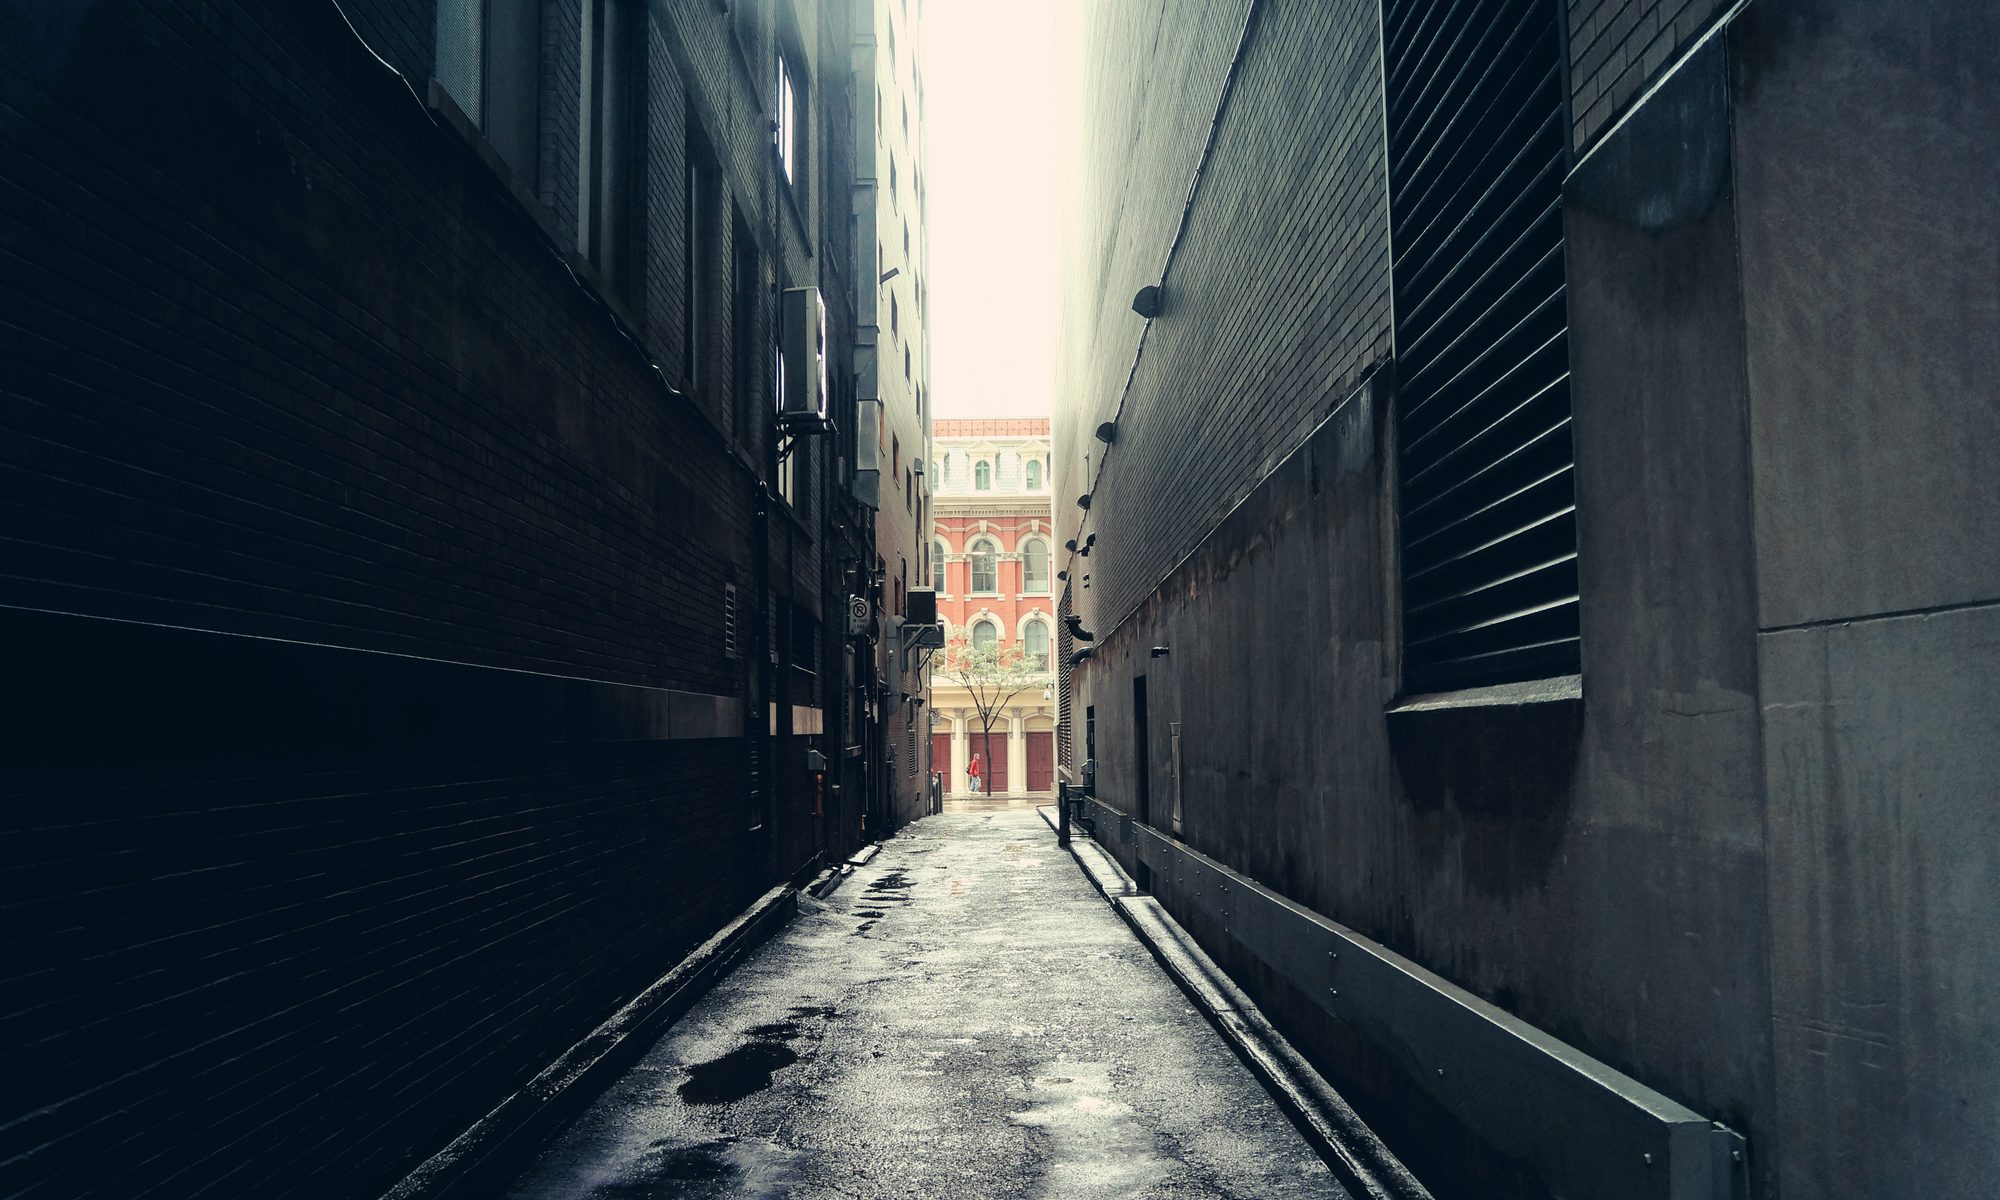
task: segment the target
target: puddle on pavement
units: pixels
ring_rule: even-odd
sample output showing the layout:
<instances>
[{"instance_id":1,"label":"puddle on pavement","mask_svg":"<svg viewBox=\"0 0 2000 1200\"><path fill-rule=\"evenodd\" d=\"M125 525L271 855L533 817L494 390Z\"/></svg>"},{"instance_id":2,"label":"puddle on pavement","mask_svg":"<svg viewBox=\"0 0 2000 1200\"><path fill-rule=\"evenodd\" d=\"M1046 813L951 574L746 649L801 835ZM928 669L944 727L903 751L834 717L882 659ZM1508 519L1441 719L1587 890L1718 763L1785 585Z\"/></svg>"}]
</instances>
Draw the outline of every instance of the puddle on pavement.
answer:
<instances>
[{"instance_id":1,"label":"puddle on pavement","mask_svg":"<svg viewBox=\"0 0 2000 1200\"><path fill-rule=\"evenodd\" d=\"M911 886L911 882L906 872L899 869L887 874L869 884L865 890L871 893L882 893L894 891L907 891Z\"/></svg>"},{"instance_id":2,"label":"puddle on pavement","mask_svg":"<svg viewBox=\"0 0 2000 1200\"><path fill-rule=\"evenodd\" d=\"M840 1011L833 1005L801 1005L789 1009L791 1019L756 1025L743 1032L751 1040L719 1057L687 1068L687 1078L679 1085L678 1094L685 1103L703 1105L732 1103L771 1086L775 1072L798 1061L800 1056L787 1043L805 1035L816 1039L822 1034L804 1023L811 1020L832 1021Z\"/></svg>"},{"instance_id":3,"label":"puddle on pavement","mask_svg":"<svg viewBox=\"0 0 2000 1200\"><path fill-rule=\"evenodd\" d=\"M741 1141L731 1134L711 1141L686 1145L658 1142L618 1180L597 1184L585 1193L590 1200L655 1200L669 1196L714 1194L711 1188L700 1185L722 1183L730 1195L789 1195L796 1181L799 1155L773 1143L759 1140Z\"/></svg>"},{"instance_id":4,"label":"puddle on pavement","mask_svg":"<svg viewBox=\"0 0 2000 1200\"><path fill-rule=\"evenodd\" d=\"M652 1195L657 1193L645 1189L652 1183L665 1181L690 1182L720 1179L730 1174L730 1165L724 1157L729 1147L736 1139L731 1135L708 1142L671 1148L660 1148L640 1164L639 1178L608 1194L617 1195L626 1193ZM605 1190L601 1189L595 1194L604 1196Z\"/></svg>"},{"instance_id":5,"label":"puddle on pavement","mask_svg":"<svg viewBox=\"0 0 2000 1200\"><path fill-rule=\"evenodd\" d=\"M775 1072L798 1061L799 1057L789 1046L777 1041L760 1040L747 1043L717 1058L689 1067L687 1079L679 1086L678 1093L684 1102L693 1105L708 1105L732 1103L771 1086Z\"/></svg>"}]
</instances>

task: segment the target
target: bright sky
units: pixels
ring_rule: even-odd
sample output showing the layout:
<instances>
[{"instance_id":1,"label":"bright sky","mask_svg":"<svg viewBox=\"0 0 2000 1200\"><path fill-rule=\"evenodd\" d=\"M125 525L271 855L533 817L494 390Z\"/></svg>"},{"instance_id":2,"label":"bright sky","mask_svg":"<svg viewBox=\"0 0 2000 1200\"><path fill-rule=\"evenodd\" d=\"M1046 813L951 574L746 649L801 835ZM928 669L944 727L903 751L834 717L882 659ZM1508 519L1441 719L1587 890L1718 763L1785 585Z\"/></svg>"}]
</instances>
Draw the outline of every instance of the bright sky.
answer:
<instances>
[{"instance_id":1,"label":"bright sky","mask_svg":"<svg viewBox=\"0 0 2000 1200\"><path fill-rule=\"evenodd\" d=\"M923 73L928 121L926 150L931 291L931 395L935 417L1048 415L1054 387L1058 241L1056 187L1066 129L1062 101L1066 64L1059 49L1069 38L1072 0L926 0Z\"/></svg>"}]
</instances>

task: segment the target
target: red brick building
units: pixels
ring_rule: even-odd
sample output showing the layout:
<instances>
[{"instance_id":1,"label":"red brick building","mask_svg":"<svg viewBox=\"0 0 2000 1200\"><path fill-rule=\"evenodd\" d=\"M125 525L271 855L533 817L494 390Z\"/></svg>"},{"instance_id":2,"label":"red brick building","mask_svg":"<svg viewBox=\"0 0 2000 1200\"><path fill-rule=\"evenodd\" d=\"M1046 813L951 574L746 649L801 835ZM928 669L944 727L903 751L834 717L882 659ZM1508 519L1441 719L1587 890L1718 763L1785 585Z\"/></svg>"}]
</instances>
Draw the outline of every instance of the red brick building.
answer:
<instances>
[{"instance_id":1,"label":"red brick building","mask_svg":"<svg viewBox=\"0 0 2000 1200\"><path fill-rule=\"evenodd\" d=\"M1038 418L936 420L933 427L935 461L931 466L935 515L929 568L948 642L961 637L1018 649L1040 663L1043 674L1052 669L1056 627L1054 595L1055 545L1050 526L1050 420ZM933 677L933 769L943 772L948 792L967 791L967 767L973 753L981 754L985 791L997 794L1044 794L1053 790L1055 711L1052 674L1046 684L1026 688L1002 707L990 731L983 729L970 691L941 671Z\"/></svg>"}]
</instances>

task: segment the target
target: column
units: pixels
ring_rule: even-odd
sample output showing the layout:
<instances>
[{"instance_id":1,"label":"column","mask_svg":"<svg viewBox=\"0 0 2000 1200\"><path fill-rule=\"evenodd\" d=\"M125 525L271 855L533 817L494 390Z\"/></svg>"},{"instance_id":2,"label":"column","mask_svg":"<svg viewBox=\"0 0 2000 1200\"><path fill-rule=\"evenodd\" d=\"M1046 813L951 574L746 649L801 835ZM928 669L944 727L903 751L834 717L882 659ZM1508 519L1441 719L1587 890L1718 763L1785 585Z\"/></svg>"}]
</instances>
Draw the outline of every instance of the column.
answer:
<instances>
[{"instance_id":1,"label":"column","mask_svg":"<svg viewBox=\"0 0 2000 1200\"><path fill-rule=\"evenodd\" d=\"M950 774L948 778L948 791L955 795L964 795L968 787L966 772L970 757L968 742L967 720L962 712L955 712L951 714L952 732Z\"/></svg>"},{"instance_id":2,"label":"column","mask_svg":"<svg viewBox=\"0 0 2000 1200\"><path fill-rule=\"evenodd\" d=\"M1008 791L1017 794L1027 792L1024 722L1020 714L1012 712L1008 713Z\"/></svg>"}]
</instances>

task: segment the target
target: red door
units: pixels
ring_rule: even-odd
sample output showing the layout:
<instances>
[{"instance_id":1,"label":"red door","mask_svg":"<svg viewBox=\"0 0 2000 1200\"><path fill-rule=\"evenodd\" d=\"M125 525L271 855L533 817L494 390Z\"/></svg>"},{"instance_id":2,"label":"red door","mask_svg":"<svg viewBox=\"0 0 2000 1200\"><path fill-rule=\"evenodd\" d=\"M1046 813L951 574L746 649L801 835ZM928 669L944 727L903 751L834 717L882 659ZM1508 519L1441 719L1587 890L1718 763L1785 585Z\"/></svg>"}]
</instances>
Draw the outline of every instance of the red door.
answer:
<instances>
[{"instance_id":1,"label":"red door","mask_svg":"<svg viewBox=\"0 0 2000 1200\"><path fill-rule=\"evenodd\" d=\"M931 734L932 761L931 770L942 775L944 791L948 794L963 790L963 781L954 779L951 755L951 735L947 733Z\"/></svg>"},{"instance_id":2,"label":"red door","mask_svg":"<svg viewBox=\"0 0 2000 1200\"><path fill-rule=\"evenodd\" d=\"M981 791L997 795L1008 791L1007 765L1008 755L1008 737L1005 730L995 729L989 737L975 727L968 735L969 742L968 761L972 752L980 755L982 770Z\"/></svg>"},{"instance_id":3,"label":"red door","mask_svg":"<svg viewBox=\"0 0 2000 1200\"><path fill-rule=\"evenodd\" d=\"M1026 759L1027 791L1033 793L1051 793L1054 789L1054 731L1028 731L1026 735L1025 753Z\"/></svg>"}]
</instances>

